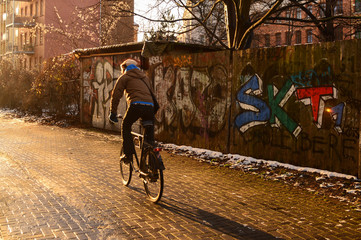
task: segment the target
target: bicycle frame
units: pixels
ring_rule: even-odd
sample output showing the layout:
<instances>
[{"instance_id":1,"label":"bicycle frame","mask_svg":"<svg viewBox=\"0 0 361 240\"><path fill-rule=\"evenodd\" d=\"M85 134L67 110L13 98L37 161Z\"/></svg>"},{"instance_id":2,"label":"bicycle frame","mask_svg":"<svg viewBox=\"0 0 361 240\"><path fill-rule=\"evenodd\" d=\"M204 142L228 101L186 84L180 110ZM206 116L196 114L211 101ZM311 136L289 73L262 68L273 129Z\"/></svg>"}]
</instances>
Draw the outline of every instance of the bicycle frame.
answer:
<instances>
[{"instance_id":1,"label":"bicycle frame","mask_svg":"<svg viewBox=\"0 0 361 240\"><path fill-rule=\"evenodd\" d=\"M135 147L139 148L141 152L140 155L140 159L139 160L137 153L134 154L137 166L137 168L135 168L134 164L135 163L131 162L133 168L135 172L139 172L142 175L146 175L145 173L141 172L140 167L140 160L141 159L143 154L144 148L144 139L145 129L143 126L142 129L143 134L140 134L135 132L131 132L131 133L133 137L133 142ZM138 144L136 144L135 140L138 140Z\"/></svg>"},{"instance_id":2,"label":"bicycle frame","mask_svg":"<svg viewBox=\"0 0 361 240\"><path fill-rule=\"evenodd\" d=\"M128 186L131 180L133 171L139 173L139 177L143 179L143 183L146 194L151 201L155 203L159 201L162 195L164 185L163 170L165 170L162 159L159 153L160 148L154 148L154 146L146 141L148 128L149 126L153 125L153 121L142 121L142 127L141 134L135 132L131 132L132 137L134 146L140 149L140 156L135 152L134 154L136 163L134 163L134 159L128 164L120 160L120 171L123 183L123 185ZM123 147L121 153L121 155L123 151Z\"/></svg>"}]
</instances>

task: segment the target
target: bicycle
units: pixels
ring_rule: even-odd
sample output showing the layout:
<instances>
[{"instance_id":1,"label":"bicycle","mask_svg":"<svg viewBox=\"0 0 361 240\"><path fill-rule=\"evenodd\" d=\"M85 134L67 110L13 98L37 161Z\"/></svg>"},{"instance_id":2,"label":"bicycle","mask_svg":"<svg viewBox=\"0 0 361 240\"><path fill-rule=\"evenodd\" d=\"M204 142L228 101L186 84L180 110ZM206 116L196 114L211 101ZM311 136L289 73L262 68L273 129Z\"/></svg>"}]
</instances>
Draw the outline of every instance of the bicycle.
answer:
<instances>
[{"instance_id":1,"label":"bicycle","mask_svg":"<svg viewBox=\"0 0 361 240\"><path fill-rule=\"evenodd\" d=\"M130 163L126 163L120 159L120 171L123 185L127 187L130 183L132 178L133 169L135 173L139 173L139 177L143 179L143 183L145 191L147 196L152 202L156 203L161 199L163 191L164 186L164 182L163 171L165 168L160 154L161 148L155 147L151 144L145 141L146 137L146 131L147 127L153 125L153 121L142 121L141 123L142 129L141 134L135 132L131 132L136 147L140 148L140 159L138 158L137 153L134 154L135 158L135 165L133 159ZM124 155L123 154L123 146L120 152L120 156ZM118 118L122 118L122 116L118 115Z\"/></svg>"}]
</instances>

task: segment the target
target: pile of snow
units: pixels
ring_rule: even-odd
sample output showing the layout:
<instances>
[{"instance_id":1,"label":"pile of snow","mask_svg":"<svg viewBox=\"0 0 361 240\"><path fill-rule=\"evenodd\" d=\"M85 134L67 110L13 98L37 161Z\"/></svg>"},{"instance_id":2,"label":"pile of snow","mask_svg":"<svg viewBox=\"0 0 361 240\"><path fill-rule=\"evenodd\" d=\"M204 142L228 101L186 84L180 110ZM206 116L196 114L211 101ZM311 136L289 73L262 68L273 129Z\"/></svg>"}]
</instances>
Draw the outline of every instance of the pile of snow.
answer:
<instances>
[{"instance_id":1,"label":"pile of snow","mask_svg":"<svg viewBox=\"0 0 361 240\"><path fill-rule=\"evenodd\" d=\"M161 144L164 149L178 154L197 158L214 164L218 161L222 161L221 166L227 166L231 168L245 168L256 167L257 165L261 165L266 166L270 168L275 168L280 167L297 171L302 172L317 173L321 175L329 178L334 177L357 180L357 177L350 175L323 170L307 167L301 167L290 164L277 162L277 161L258 159L252 157L244 156L236 154L224 154L220 152L204 149L198 148L194 148L190 146L180 146L173 144L165 144Z\"/></svg>"}]
</instances>

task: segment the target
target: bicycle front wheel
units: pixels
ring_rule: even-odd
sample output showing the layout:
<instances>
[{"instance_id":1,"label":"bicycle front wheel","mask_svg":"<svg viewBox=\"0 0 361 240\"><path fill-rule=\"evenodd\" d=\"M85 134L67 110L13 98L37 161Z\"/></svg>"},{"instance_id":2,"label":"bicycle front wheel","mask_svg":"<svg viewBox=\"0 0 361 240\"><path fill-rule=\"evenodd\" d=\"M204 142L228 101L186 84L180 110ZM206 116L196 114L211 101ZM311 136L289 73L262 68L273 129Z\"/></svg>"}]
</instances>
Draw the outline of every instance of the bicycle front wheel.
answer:
<instances>
[{"instance_id":1,"label":"bicycle front wheel","mask_svg":"<svg viewBox=\"0 0 361 240\"><path fill-rule=\"evenodd\" d=\"M151 201L155 203L159 201L162 195L163 191L164 183L163 174L163 170L159 168L157 163L158 159L156 153L150 148L145 151L141 160L142 171L147 175L143 177L145 178L143 180L144 187L146 194Z\"/></svg>"},{"instance_id":2,"label":"bicycle front wheel","mask_svg":"<svg viewBox=\"0 0 361 240\"><path fill-rule=\"evenodd\" d=\"M124 186L128 186L131 180L132 176L132 167L131 163L124 163L124 161L120 160L120 172L122 180L122 182ZM120 153L120 156L124 155L123 154L123 148Z\"/></svg>"}]
</instances>

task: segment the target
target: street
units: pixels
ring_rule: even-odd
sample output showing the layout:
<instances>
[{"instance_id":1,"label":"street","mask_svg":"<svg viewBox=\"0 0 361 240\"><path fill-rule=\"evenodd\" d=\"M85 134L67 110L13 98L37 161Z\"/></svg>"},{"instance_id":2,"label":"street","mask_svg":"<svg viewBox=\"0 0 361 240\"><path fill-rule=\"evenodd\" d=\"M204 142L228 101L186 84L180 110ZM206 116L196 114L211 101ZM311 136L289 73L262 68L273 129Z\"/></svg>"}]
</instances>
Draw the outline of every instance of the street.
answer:
<instances>
[{"instance_id":1,"label":"street","mask_svg":"<svg viewBox=\"0 0 361 240\"><path fill-rule=\"evenodd\" d=\"M0 115L0 239L168 239L361 239L361 212L353 210L352 205L275 181L265 180L253 174L245 174L240 171L212 166L186 157L162 152L164 163L166 168L164 172L165 186L163 196L159 204L154 204L147 200L141 180L135 174L129 187L125 187L121 184L119 172L119 161L120 135L113 133L96 131L91 129L69 128L42 125Z\"/></svg>"}]
</instances>

